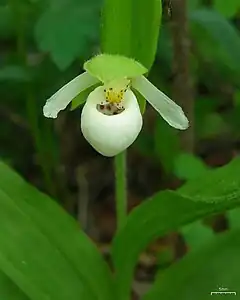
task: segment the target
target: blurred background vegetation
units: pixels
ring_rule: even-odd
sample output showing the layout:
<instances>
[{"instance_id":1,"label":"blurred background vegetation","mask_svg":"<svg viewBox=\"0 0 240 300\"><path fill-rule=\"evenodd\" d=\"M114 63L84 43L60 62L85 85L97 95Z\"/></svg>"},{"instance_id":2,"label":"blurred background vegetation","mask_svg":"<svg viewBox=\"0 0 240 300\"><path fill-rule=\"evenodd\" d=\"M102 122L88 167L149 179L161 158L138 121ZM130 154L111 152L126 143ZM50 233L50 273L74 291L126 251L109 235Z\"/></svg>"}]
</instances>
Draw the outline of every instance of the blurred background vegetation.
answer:
<instances>
[{"instance_id":1,"label":"blurred background vegetation","mask_svg":"<svg viewBox=\"0 0 240 300\"><path fill-rule=\"evenodd\" d=\"M0 49L1 53L0 86L1 99L0 104L0 158L12 166L30 182L56 199L65 209L79 220L87 232L105 250L113 235L115 226L114 200L114 177L112 159L104 158L92 149L82 136L80 128L80 115L81 107L73 111L64 111L56 121L43 118L42 108L46 100L60 87L82 71L83 62L100 51L99 41L100 32L101 0L0 0ZM188 13L189 30L190 56L189 61L192 99L173 99L182 104L191 121L192 128L183 135L168 126L151 107L147 107L144 117L145 126L137 140L128 152L128 168L129 210L160 189L176 189L185 181L203 174L206 169L218 167L226 164L239 152L240 144L240 0L188 0ZM191 230L180 230L181 234L175 233L154 243L142 257L143 272L140 265L137 276L146 278L146 268L150 267L150 276L156 264L156 253L162 253L158 262L164 265L183 255L188 249L188 242L193 245L212 236L212 230L219 231L227 229L231 216L222 215L203 222L209 226L204 226L199 223L192 225ZM152 82L170 96L177 95L173 82L176 76L174 65L177 53L172 24L175 19L174 5L168 0L163 3L163 20L155 62L149 76ZM193 240L197 233L198 241ZM176 25L181 29L181 22Z\"/></svg>"}]
</instances>

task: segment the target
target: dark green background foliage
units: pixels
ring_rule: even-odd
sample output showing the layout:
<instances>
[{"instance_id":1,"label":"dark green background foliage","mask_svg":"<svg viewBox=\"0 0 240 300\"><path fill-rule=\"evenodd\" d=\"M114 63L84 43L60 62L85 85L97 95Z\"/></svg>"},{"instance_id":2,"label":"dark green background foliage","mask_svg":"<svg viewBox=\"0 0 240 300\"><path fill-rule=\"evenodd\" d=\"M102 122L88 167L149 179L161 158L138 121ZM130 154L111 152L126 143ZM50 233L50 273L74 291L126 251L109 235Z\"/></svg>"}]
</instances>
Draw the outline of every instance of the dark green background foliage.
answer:
<instances>
[{"instance_id":1,"label":"dark green background foliage","mask_svg":"<svg viewBox=\"0 0 240 300\"><path fill-rule=\"evenodd\" d=\"M142 286L135 269L140 255L149 244L162 237L168 238L174 233L181 242L160 243L160 250L153 253L155 270L148 281L153 284L148 292L134 289L136 295L151 300L157 299L172 300L213 299L210 293L222 287L237 293L236 299L240 299L240 242L239 238L240 216L240 162L239 158L240 134L240 0L188 0L186 14L189 22L190 64L190 79L193 83L194 105L192 128L194 143L191 153L184 151L187 142L183 135L169 126L147 104L144 116L144 127L137 140L128 150L128 196L129 208L137 206L129 215L125 226L115 235L115 224L112 159L106 159L94 151L83 138L80 129L80 112L87 93L82 93L74 102L72 108L60 113L59 119L53 121L43 117L42 108L47 98L63 85L82 71L82 65L86 60L102 51L123 54L137 59L150 70L149 77L154 84L170 96L176 93L174 85L175 75L173 70L174 60L173 33L174 9L171 16L171 1L163 1L163 15L159 0L0 0L0 94L0 300L74 300L78 299L95 300L130 299L133 278ZM112 239L111 250L111 262L105 261L96 245L109 244Z\"/></svg>"}]
</instances>

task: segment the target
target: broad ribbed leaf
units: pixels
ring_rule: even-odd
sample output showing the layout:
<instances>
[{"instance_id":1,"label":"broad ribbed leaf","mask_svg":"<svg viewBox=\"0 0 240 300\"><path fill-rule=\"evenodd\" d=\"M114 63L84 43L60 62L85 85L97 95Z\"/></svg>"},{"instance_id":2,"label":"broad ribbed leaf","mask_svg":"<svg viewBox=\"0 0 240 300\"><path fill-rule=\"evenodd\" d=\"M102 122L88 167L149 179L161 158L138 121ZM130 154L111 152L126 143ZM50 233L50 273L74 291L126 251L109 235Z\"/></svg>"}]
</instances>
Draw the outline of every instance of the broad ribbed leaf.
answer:
<instances>
[{"instance_id":1,"label":"broad ribbed leaf","mask_svg":"<svg viewBox=\"0 0 240 300\"><path fill-rule=\"evenodd\" d=\"M53 201L48 197L38 191L27 183L8 167L4 164L0 162L0 217L1 221L0 228L0 238L1 242L0 251L0 268L31 298L35 300L50 299L54 300L69 299L100 299L104 300L112 298L110 272L97 249L84 233L80 230L74 220L69 216Z\"/></svg>"},{"instance_id":2,"label":"broad ribbed leaf","mask_svg":"<svg viewBox=\"0 0 240 300\"><path fill-rule=\"evenodd\" d=\"M139 255L149 243L158 237L178 229L182 226L209 215L217 213L236 207L240 205L240 177L238 176L240 167L240 159L237 159L227 166L214 170L205 171L204 176L194 180L189 180L187 184L179 192L167 191L160 192L132 211L128 217L126 225L119 231L114 240L112 251L113 259L116 270L117 293L120 295L120 299L125 299L129 296L130 288L135 266Z\"/></svg>"},{"instance_id":3,"label":"broad ribbed leaf","mask_svg":"<svg viewBox=\"0 0 240 300\"><path fill-rule=\"evenodd\" d=\"M222 297L234 299L239 299L240 260L240 231L234 231L232 232L226 233L214 239L210 242L202 247L191 253L184 258L178 263L169 268L164 274L160 274L153 287L150 291L144 298L144 300L154 300L158 299L175 300L203 300L218 299ZM233 292L233 294L211 294L215 292Z\"/></svg>"},{"instance_id":4,"label":"broad ribbed leaf","mask_svg":"<svg viewBox=\"0 0 240 300\"><path fill-rule=\"evenodd\" d=\"M95 299L89 287L84 285L74 268L73 268L64 255L38 227L34 224L29 216L21 206L21 204L17 206L12 200L11 196L1 189L0 192L0 205L1 209L0 239L1 243L0 250L0 268L15 284L19 286L30 299L43 300L48 299L56 299L60 300L69 299L73 300L80 297L85 297L89 292L89 299Z\"/></svg>"},{"instance_id":5,"label":"broad ribbed leaf","mask_svg":"<svg viewBox=\"0 0 240 300\"><path fill-rule=\"evenodd\" d=\"M227 217L230 230L231 229L240 229L240 208L236 208L236 209L231 210L227 213Z\"/></svg>"},{"instance_id":6,"label":"broad ribbed leaf","mask_svg":"<svg viewBox=\"0 0 240 300\"><path fill-rule=\"evenodd\" d=\"M214 233L212 229L204 224L201 220L186 225L181 228L180 231L187 245L188 249L192 250L198 248L204 244L212 240L214 236Z\"/></svg>"},{"instance_id":7,"label":"broad ribbed leaf","mask_svg":"<svg viewBox=\"0 0 240 300\"><path fill-rule=\"evenodd\" d=\"M2 272L0 272L0 299L5 300L29 300L29 299L13 282Z\"/></svg>"},{"instance_id":8,"label":"broad ribbed leaf","mask_svg":"<svg viewBox=\"0 0 240 300\"><path fill-rule=\"evenodd\" d=\"M102 22L103 22L102 31L102 51L108 53L115 54L119 54L133 58L142 63L146 68L150 69L155 57L156 50L161 19L162 9L161 0L105 0L104 2Z\"/></svg>"},{"instance_id":9,"label":"broad ribbed leaf","mask_svg":"<svg viewBox=\"0 0 240 300\"><path fill-rule=\"evenodd\" d=\"M225 166L214 170L209 170L205 171L201 177L195 178L189 181L179 189L179 193L184 196L186 195L190 198L196 201L206 202L211 203L216 203L229 202L230 204L231 199L235 199L240 196L240 179L238 175L240 167L240 158L235 158L232 162Z\"/></svg>"},{"instance_id":10,"label":"broad ribbed leaf","mask_svg":"<svg viewBox=\"0 0 240 300\"><path fill-rule=\"evenodd\" d=\"M205 172L208 168L200 158L192 154L186 153L180 153L175 157L174 162L174 173L178 178L186 180L197 178L205 173Z\"/></svg>"}]
</instances>

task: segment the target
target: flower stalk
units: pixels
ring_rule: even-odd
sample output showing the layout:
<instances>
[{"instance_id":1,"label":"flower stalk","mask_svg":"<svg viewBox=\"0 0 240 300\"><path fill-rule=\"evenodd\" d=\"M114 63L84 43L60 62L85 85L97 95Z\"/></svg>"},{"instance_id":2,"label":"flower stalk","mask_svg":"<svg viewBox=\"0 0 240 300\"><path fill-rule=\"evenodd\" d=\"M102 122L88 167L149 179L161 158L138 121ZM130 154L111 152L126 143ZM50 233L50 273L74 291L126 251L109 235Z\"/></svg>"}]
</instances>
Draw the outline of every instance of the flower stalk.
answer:
<instances>
[{"instance_id":1,"label":"flower stalk","mask_svg":"<svg viewBox=\"0 0 240 300\"><path fill-rule=\"evenodd\" d=\"M125 225L127 216L127 205L128 207L127 200L127 153L128 152L124 151L123 152L114 157L115 182L115 195L116 207L117 225L117 229L118 231Z\"/></svg>"}]
</instances>

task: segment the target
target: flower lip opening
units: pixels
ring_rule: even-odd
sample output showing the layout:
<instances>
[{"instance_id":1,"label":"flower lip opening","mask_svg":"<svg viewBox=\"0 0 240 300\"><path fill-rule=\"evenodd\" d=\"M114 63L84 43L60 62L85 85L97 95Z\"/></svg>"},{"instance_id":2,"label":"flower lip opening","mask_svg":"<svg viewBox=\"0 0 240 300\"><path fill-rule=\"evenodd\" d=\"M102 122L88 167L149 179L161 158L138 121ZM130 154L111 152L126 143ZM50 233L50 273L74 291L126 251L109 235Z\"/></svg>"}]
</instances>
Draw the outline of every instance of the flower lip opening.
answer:
<instances>
[{"instance_id":1,"label":"flower lip opening","mask_svg":"<svg viewBox=\"0 0 240 300\"><path fill-rule=\"evenodd\" d=\"M114 81L107 84L103 87L104 96L104 100L97 104L96 107L98 111L105 115L110 116L117 115L121 113L125 110L124 103L125 94L128 90L130 81L126 79L115 81Z\"/></svg>"},{"instance_id":2,"label":"flower lip opening","mask_svg":"<svg viewBox=\"0 0 240 300\"><path fill-rule=\"evenodd\" d=\"M126 109L122 106L116 105L113 103L100 103L102 104L97 104L96 107L99 112L105 115L110 116L117 115L123 112Z\"/></svg>"}]
</instances>

